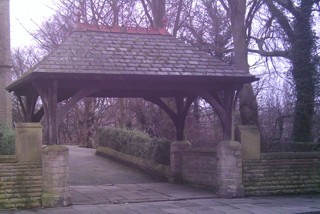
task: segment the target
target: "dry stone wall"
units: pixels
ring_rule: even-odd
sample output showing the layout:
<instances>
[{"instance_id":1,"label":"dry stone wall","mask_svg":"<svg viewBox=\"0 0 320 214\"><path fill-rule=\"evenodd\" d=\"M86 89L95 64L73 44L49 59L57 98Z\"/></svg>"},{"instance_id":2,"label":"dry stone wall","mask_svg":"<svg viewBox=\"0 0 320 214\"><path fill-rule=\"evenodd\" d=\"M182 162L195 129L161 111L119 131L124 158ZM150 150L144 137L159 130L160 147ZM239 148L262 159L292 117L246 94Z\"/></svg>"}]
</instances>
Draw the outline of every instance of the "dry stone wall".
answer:
<instances>
[{"instance_id":1,"label":"dry stone wall","mask_svg":"<svg viewBox=\"0 0 320 214\"><path fill-rule=\"evenodd\" d=\"M245 196L256 196L280 194L303 193L320 193L320 153L308 153L279 153L261 154L261 159L251 160L243 160L243 182L245 189Z\"/></svg>"},{"instance_id":2,"label":"dry stone wall","mask_svg":"<svg viewBox=\"0 0 320 214\"><path fill-rule=\"evenodd\" d=\"M195 184L198 186L200 186L214 190L216 190L217 186L217 163L216 150L207 148L203 149L197 148L191 148L184 152L183 157L183 179L185 183Z\"/></svg>"},{"instance_id":3,"label":"dry stone wall","mask_svg":"<svg viewBox=\"0 0 320 214\"><path fill-rule=\"evenodd\" d=\"M19 163L15 161L15 157L2 157L0 160L0 209L17 209L15 208L24 209L35 208L41 206L42 182L42 165L33 163Z\"/></svg>"}]
</instances>

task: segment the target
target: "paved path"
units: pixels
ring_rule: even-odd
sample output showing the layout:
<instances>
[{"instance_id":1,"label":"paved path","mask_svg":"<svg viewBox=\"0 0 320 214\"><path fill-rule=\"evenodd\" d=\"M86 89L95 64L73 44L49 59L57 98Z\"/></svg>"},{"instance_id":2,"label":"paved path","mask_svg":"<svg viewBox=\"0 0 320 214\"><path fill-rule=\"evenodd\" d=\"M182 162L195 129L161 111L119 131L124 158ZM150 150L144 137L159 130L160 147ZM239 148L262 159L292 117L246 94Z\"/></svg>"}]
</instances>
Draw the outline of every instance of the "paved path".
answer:
<instances>
[{"instance_id":1,"label":"paved path","mask_svg":"<svg viewBox=\"0 0 320 214\"><path fill-rule=\"evenodd\" d=\"M159 182L161 181L146 175L135 169L121 164L111 160L95 155L95 149L91 149L83 148L76 146L68 146L69 150L70 177L69 182L71 186L83 185L93 185L116 184L148 183Z\"/></svg>"},{"instance_id":2,"label":"paved path","mask_svg":"<svg viewBox=\"0 0 320 214\"><path fill-rule=\"evenodd\" d=\"M140 173L139 171L121 165L112 161L94 155L95 150L74 147L70 147L71 185L71 192L75 205L68 207L43 209L24 211L0 211L0 214L9 214L11 213L24 214L36 213L41 214L103 214L108 213L123 214L165 214L163 213L182 214L200 213L207 214L297 214L320 214L320 195L279 196L275 197L256 197L236 199L225 199L217 198L212 192L196 189L191 187L160 182Z\"/></svg>"},{"instance_id":3,"label":"paved path","mask_svg":"<svg viewBox=\"0 0 320 214\"><path fill-rule=\"evenodd\" d=\"M145 202L137 203L113 204L91 205L74 205L70 207L60 208L42 209L35 211L15 211L10 212L6 211L4 212L0 211L1 214L7 213L28 214L32 213L45 214L103 214L107 213L114 214L163 214L167 213L174 214L190 214L194 213L205 214L299 214L320 214L320 195L316 196L298 196L294 197L290 196L274 197L249 198L239 199L221 199L217 198L207 199L198 199L175 201Z\"/></svg>"},{"instance_id":4,"label":"paved path","mask_svg":"<svg viewBox=\"0 0 320 214\"><path fill-rule=\"evenodd\" d=\"M198 189L183 185L179 185L169 184L148 176L133 168L126 166L105 158L95 155L95 149L90 149L82 148L75 146L69 146L70 180L70 190L72 197L73 204L80 205L107 204L120 204L138 202L148 202L191 199L208 198L216 197L216 195L211 192Z\"/></svg>"}]
</instances>

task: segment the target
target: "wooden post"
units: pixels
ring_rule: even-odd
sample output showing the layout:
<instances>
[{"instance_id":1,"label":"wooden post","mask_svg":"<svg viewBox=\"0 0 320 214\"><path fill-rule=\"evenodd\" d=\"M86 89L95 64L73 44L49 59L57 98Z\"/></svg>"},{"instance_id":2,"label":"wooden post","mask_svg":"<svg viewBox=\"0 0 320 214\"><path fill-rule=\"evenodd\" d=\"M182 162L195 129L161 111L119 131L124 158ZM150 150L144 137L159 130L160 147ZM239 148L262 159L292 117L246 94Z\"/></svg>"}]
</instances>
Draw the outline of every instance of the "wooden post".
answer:
<instances>
[{"instance_id":1,"label":"wooden post","mask_svg":"<svg viewBox=\"0 0 320 214\"><path fill-rule=\"evenodd\" d=\"M46 122L46 134L47 142L45 142L49 145L54 145L58 144L57 131L57 109L58 105L57 94L57 89L58 83L56 80L45 85L35 84L35 86L41 98L43 105L45 114Z\"/></svg>"},{"instance_id":2,"label":"wooden post","mask_svg":"<svg viewBox=\"0 0 320 214\"><path fill-rule=\"evenodd\" d=\"M225 113L225 117L226 121L225 122L224 139L227 140L234 140L234 121L233 114L234 110L235 94L235 90L233 89L225 89L224 92L224 101Z\"/></svg>"},{"instance_id":3,"label":"wooden post","mask_svg":"<svg viewBox=\"0 0 320 214\"><path fill-rule=\"evenodd\" d=\"M57 131L57 103L58 105L57 98L57 83L55 80L53 83L49 85L48 90L48 118L47 122L48 130L48 145L54 145L58 144Z\"/></svg>"}]
</instances>

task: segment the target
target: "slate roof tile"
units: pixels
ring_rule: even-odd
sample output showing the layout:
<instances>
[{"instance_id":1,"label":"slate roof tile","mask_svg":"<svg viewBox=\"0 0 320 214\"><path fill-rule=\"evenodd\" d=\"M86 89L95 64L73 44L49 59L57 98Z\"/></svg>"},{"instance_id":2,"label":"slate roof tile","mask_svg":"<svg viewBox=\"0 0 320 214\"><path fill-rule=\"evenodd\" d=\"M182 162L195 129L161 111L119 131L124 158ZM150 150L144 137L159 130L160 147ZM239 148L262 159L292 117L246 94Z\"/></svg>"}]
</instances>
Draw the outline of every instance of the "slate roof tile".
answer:
<instances>
[{"instance_id":1,"label":"slate roof tile","mask_svg":"<svg viewBox=\"0 0 320 214\"><path fill-rule=\"evenodd\" d=\"M154 35L105 32L92 31L88 30L86 31L75 31L70 36L58 49L43 60L34 70L38 72L69 73L93 73L116 74L145 75L199 76L221 77L224 76L254 77L244 71L235 68L169 35Z\"/></svg>"}]
</instances>

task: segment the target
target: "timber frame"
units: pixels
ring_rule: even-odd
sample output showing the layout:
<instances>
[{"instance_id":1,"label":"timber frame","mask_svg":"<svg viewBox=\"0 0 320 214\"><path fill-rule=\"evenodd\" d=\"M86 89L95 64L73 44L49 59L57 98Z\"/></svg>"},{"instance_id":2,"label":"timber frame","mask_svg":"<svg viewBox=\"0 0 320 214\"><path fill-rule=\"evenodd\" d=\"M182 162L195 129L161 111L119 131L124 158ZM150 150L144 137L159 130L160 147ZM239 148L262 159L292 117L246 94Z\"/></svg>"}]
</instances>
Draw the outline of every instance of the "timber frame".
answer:
<instances>
[{"instance_id":1,"label":"timber frame","mask_svg":"<svg viewBox=\"0 0 320 214\"><path fill-rule=\"evenodd\" d=\"M184 140L184 129L187 115L190 107L195 99L201 98L211 105L219 117L223 128L225 140L233 139L233 112L238 94L243 85L258 80L254 76L238 70L211 57L167 35L160 35L152 31L137 29L131 35L128 31L118 34L125 39L119 42L119 46L134 37L136 42L140 39L145 43L138 43L138 49L130 57L129 46L110 48L113 43L106 45L96 57L102 57L106 50L126 49L126 54L113 61L108 65L103 64L100 69L106 69L102 72L94 72L97 67L94 63L96 59L94 54L85 55L81 60L80 56L88 47L79 50L73 45L67 46L69 40L83 39L89 34L95 38L99 36L113 36L114 32L108 28L101 32L97 30L92 33L88 29L75 32L85 35L80 37L71 36L57 51L50 55L37 65L26 75L11 84L7 89L15 94L21 106L25 122L39 122L44 114L46 123L47 144L58 144L57 128L69 110L80 100L85 97L115 97L142 98L157 105L166 112L171 119L176 129L176 139L180 141ZM166 42L174 48L165 53L167 47L157 46L159 50L159 57L144 55L136 57L144 48L143 44L147 47L155 43L148 38L153 38L157 42ZM124 58L122 63L116 65L126 65L125 72L113 72L119 67L113 67L111 71L107 70L110 66L114 66L114 62L120 61ZM174 98L175 108L170 108L162 98ZM158 65L159 58L161 62L163 56L171 56L162 64ZM175 55L171 53L175 50L174 44L182 50ZM42 107L35 108L40 97ZM88 60L88 65L84 67L78 67ZM145 68L150 69L143 73L139 72ZM72 52L74 58L67 55ZM101 43L111 38L104 38ZM150 72L156 69L160 72ZM105 57L114 57L114 55L109 55ZM210 59L215 60L213 65ZM134 48L134 44L129 44Z\"/></svg>"}]
</instances>

